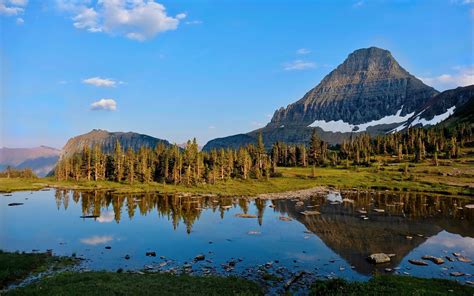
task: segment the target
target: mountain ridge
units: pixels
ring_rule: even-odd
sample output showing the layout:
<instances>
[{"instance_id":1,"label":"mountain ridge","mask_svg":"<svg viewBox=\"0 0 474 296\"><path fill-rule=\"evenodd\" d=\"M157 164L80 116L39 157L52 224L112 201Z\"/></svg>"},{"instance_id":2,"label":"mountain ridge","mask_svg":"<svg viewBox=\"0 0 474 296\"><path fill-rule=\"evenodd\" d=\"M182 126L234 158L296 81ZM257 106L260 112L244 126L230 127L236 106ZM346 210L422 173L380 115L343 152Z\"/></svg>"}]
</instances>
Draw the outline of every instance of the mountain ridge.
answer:
<instances>
[{"instance_id":1,"label":"mountain ridge","mask_svg":"<svg viewBox=\"0 0 474 296\"><path fill-rule=\"evenodd\" d=\"M431 123L425 118L443 113L443 117L436 117L432 123L436 124L435 120L449 116L446 112L454 112L445 107L460 106L472 96L470 89L461 88L454 92L443 92L441 97L436 100L440 93L432 87L427 85L400 66L388 50L372 47L355 50L343 62L322 79L320 83L310 90L300 99L284 108L277 109L269 123L264 127L247 133L218 138L210 141L204 146L202 150L230 147L235 148L250 143L255 143L258 133L262 133L264 142L267 147L278 141L294 144L304 143L308 141L313 131L316 130L321 139L331 144L337 144L357 133L366 132L373 136L403 129L405 124L410 124L418 118L418 126ZM449 98L445 104L443 98Z\"/></svg>"}]
</instances>

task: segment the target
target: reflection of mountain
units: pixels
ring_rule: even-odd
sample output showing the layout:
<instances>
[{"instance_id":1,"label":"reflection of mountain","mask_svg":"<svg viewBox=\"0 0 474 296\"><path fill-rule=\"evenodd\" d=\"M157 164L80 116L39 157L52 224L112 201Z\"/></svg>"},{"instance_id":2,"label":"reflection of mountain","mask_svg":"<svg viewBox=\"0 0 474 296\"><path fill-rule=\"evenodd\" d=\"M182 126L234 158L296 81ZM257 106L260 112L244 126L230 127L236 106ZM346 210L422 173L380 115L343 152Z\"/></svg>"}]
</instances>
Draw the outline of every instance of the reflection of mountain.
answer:
<instances>
[{"instance_id":1,"label":"reflection of mountain","mask_svg":"<svg viewBox=\"0 0 474 296\"><path fill-rule=\"evenodd\" d=\"M307 229L316 234L330 248L352 265L360 273L369 274L376 270L382 270L387 267L393 268L398 265L405 256L431 236L435 235L444 229L450 232L466 236L474 237L474 229L472 221L468 216L458 213L457 207L462 204L463 200L452 198L441 198L404 194L400 195L380 194L373 195L369 194L343 194L343 198L351 198L355 202L335 205L324 202L324 198L317 198L312 201L307 201L304 207L296 207L295 202L288 200L275 201L277 211L286 213L305 225ZM389 264L375 266L369 263L366 259L369 254L378 252L391 253L397 254ZM321 215L306 216L301 213L307 205L317 205ZM365 221L357 210L364 208L368 213L369 219ZM386 213L377 213L372 210L376 208L385 209ZM407 235L413 238L407 240Z\"/></svg>"}]
</instances>

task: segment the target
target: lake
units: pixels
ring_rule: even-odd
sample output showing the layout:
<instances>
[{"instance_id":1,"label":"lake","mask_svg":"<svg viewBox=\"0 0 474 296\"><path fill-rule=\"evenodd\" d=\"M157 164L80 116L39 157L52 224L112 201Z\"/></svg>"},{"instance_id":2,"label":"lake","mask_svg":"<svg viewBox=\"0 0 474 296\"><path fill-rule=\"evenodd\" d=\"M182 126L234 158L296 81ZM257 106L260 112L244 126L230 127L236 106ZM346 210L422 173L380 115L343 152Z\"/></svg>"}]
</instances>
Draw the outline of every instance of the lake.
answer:
<instances>
[{"instance_id":1,"label":"lake","mask_svg":"<svg viewBox=\"0 0 474 296\"><path fill-rule=\"evenodd\" d=\"M11 251L51 251L56 255L74 255L84 259L78 268L84 270L146 270L150 272L163 272L201 274L239 275L262 282L271 275L282 281L264 281L273 289L282 289L283 283L302 271L306 272L296 286L304 286L315 279L340 277L352 280L365 280L375 273L392 273L418 276L456 279L462 282L473 281L474 262L463 262L474 258L474 210L464 206L474 203L473 199L424 194L356 191L336 192L316 196L302 201L292 198L276 200L251 200L244 198L219 198L211 196L186 196L150 194L119 194L103 191L73 191L48 189L43 191L19 192L0 197L0 249ZM367 255L380 252L395 254L387 264L374 265L367 261ZM429 260L427 266L412 265L408 260L419 260L425 255L440 257L446 262L438 266ZM451 272L461 272L463 276L453 277ZM157 256L147 256L146 252L155 252ZM15 206L11 203L24 203Z\"/></svg>"}]
</instances>

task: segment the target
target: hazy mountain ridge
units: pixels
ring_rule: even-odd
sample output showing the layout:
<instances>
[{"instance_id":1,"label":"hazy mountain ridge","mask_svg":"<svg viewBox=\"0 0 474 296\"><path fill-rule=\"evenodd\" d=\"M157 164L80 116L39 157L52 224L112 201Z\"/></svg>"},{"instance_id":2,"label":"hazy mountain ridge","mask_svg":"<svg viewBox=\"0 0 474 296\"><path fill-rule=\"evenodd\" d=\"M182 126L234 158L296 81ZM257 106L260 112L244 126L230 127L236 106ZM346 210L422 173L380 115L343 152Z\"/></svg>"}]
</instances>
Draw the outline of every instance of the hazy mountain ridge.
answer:
<instances>
[{"instance_id":1,"label":"hazy mountain ridge","mask_svg":"<svg viewBox=\"0 0 474 296\"><path fill-rule=\"evenodd\" d=\"M6 147L0 148L0 169L3 169L9 166L20 169L27 168L31 168L36 175L41 176L45 176L53 169L60 155L60 150L45 146L39 146L41 147L29 148L8 148Z\"/></svg>"},{"instance_id":2,"label":"hazy mountain ridge","mask_svg":"<svg viewBox=\"0 0 474 296\"><path fill-rule=\"evenodd\" d=\"M61 152L61 157L65 156L69 156L77 152L81 152L85 145L86 146L91 147L95 145L100 146L103 152L108 153L112 152L114 149L117 141L119 142L123 150L130 148L134 149L136 151L143 146L153 148L160 143L167 145L172 145L166 140L156 138L148 135L131 132L110 132L105 130L95 129L91 131L91 132L74 137L68 140Z\"/></svg>"}]
</instances>

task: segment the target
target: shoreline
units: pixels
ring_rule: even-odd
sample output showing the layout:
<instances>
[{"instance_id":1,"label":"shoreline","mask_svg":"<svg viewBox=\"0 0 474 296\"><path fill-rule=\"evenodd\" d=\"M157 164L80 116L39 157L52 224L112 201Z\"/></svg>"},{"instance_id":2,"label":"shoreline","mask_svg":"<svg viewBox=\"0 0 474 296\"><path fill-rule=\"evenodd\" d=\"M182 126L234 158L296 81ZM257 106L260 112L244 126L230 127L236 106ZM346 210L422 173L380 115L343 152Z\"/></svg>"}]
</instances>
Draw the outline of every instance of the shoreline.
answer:
<instances>
[{"instance_id":1,"label":"shoreline","mask_svg":"<svg viewBox=\"0 0 474 296\"><path fill-rule=\"evenodd\" d=\"M0 260L6 261L6 266L0 266L0 271L4 269L15 268L16 272L8 277L1 278L0 293L8 295L21 295L25 294L46 295L59 294L64 295L75 294L87 294L90 288L90 284L94 284L100 292L131 294L138 293L146 288L155 287L154 291L169 287L174 287L169 292L174 295L180 294L184 291L199 295L219 291L224 294L230 291L244 295L259 295L292 292L299 293L303 291L310 295L332 294L343 290L347 292L352 291L351 295L364 295L368 293L382 293L395 292L405 294L433 292L455 292L459 295L470 295L474 290L470 281L463 283L450 279L425 278L397 275L373 275L366 281L349 281L338 277L324 279L312 276L311 272L302 271L289 274L289 277L283 277L267 271L256 277L247 277L240 275L222 275L218 274L204 275L188 273L186 268L177 273L153 272L141 270L94 271L74 269L80 265L78 258L53 256L46 253L16 253L4 252L0 250ZM18 267L18 263L23 261L28 263ZM63 267L55 270L54 266Z\"/></svg>"}]
</instances>

